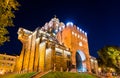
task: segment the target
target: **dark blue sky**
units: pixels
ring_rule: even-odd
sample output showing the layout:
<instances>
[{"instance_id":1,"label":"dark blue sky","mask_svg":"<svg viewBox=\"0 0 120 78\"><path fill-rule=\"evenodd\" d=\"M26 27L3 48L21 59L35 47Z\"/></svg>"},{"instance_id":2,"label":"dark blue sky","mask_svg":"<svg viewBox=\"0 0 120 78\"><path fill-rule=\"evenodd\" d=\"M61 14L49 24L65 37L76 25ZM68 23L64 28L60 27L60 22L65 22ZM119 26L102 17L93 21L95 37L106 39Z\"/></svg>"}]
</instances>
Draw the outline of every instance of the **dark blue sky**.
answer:
<instances>
[{"instance_id":1,"label":"dark blue sky","mask_svg":"<svg viewBox=\"0 0 120 78\"><path fill-rule=\"evenodd\" d=\"M98 57L97 52L99 49L106 45L116 45L120 46L120 9L119 0L118 1L114 0L73 0L74 1L70 0L47 0L19 0L19 2L21 5L21 7L19 7L19 11L15 12L16 17L14 20L15 27L11 28L8 28L10 32L11 41L4 44L4 46L0 46L0 51L1 53L5 52L8 54L20 54L21 49L22 47L21 43L17 38L17 31L20 26L29 30L35 30L38 26L42 26L47 22L55 15L57 15L57 16L60 20L61 21L65 23L69 21L71 21L78 26L88 33L90 55L97 57Z\"/></svg>"}]
</instances>

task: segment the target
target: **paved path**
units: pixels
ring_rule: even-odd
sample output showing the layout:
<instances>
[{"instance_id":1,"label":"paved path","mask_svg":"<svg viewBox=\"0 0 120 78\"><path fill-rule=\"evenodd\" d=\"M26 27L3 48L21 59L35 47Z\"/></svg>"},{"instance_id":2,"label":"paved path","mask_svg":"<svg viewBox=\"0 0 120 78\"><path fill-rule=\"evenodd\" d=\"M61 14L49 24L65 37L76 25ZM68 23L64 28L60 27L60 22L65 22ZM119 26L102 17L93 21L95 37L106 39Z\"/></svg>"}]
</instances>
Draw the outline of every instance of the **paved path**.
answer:
<instances>
[{"instance_id":1,"label":"paved path","mask_svg":"<svg viewBox=\"0 0 120 78\"><path fill-rule=\"evenodd\" d=\"M52 71L50 70L51 71L43 72L39 72L30 78L39 78Z\"/></svg>"}]
</instances>

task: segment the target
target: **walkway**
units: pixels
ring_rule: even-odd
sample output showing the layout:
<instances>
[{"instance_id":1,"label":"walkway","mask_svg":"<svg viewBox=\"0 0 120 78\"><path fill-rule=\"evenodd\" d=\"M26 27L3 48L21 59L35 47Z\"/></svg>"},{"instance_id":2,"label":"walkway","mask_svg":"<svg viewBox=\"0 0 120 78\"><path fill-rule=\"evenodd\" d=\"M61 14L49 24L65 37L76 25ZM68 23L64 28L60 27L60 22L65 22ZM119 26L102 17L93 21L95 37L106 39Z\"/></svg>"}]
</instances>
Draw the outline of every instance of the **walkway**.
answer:
<instances>
[{"instance_id":1,"label":"walkway","mask_svg":"<svg viewBox=\"0 0 120 78\"><path fill-rule=\"evenodd\" d=\"M39 78L52 71L50 69L49 71L43 72L39 72L31 77L32 78Z\"/></svg>"}]
</instances>

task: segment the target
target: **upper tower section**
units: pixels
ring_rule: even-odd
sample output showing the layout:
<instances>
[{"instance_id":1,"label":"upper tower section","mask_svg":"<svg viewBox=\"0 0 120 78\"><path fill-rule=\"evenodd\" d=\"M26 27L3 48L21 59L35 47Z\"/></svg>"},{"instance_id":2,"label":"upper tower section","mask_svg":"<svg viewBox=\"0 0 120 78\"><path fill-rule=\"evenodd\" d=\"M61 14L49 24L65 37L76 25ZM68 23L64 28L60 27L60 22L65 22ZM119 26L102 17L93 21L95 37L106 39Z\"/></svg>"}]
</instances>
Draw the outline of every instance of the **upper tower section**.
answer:
<instances>
[{"instance_id":1,"label":"upper tower section","mask_svg":"<svg viewBox=\"0 0 120 78\"><path fill-rule=\"evenodd\" d=\"M61 31L65 26L66 25L62 22L60 22L58 18L54 17L55 18L52 18L49 22L45 23L45 25L40 29L49 33L57 34L60 30Z\"/></svg>"}]
</instances>

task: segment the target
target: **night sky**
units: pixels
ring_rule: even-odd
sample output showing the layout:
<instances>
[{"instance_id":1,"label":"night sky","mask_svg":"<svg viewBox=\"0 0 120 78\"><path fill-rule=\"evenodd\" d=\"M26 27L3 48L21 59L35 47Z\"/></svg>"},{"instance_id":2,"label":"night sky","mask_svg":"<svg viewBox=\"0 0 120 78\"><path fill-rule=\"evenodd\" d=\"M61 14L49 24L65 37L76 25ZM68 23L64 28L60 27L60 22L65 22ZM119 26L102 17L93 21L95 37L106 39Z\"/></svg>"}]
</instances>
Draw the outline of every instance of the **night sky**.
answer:
<instances>
[{"instance_id":1,"label":"night sky","mask_svg":"<svg viewBox=\"0 0 120 78\"><path fill-rule=\"evenodd\" d=\"M19 0L19 2L21 5L21 7L19 7L19 11L16 11L15 13L16 17L14 20L15 27L8 28L8 29L10 33L10 42L6 42L3 46L0 46L0 52L14 55L19 55L21 50L22 46L21 42L16 38L18 37L17 32L19 27L23 27L24 28L32 31L36 29L38 26L42 26L52 18L53 18L55 14L62 22L67 23L68 21L72 21L74 24L78 26L82 29L88 33L88 37L90 54L91 55L98 58L97 51L106 45L116 45L120 46L120 2L115 0L79 0L67 0L43 0Z\"/></svg>"}]
</instances>

